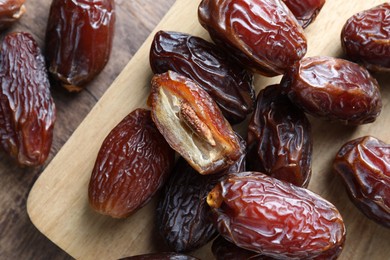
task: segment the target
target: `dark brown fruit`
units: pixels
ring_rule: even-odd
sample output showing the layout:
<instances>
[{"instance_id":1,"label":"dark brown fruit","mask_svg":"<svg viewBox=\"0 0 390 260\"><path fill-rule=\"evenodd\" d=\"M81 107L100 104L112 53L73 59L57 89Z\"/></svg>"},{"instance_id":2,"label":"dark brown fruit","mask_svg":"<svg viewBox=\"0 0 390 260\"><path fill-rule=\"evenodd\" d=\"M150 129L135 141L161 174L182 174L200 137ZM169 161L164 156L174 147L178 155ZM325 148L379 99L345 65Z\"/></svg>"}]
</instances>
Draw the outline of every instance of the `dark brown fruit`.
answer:
<instances>
[{"instance_id":1,"label":"dark brown fruit","mask_svg":"<svg viewBox=\"0 0 390 260\"><path fill-rule=\"evenodd\" d=\"M50 74L57 80L69 91L81 91L84 85L88 83L98 75L105 66L108 61L112 47L112 43L114 35L115 15L115 0L101 0L97 1L85 0L53 0L51 5L46 34L46 57Z\"/></svg>"},{"instance_id":2,"label":"dark brown fruit","mask_svg":"<svg viewBox=\"0 0 390 260\"><path fill-rule=\"evenodd\" d=\"M387 2L373 8L358 13L353 16L347 21L342 30L341 36L342 46L348 57L357 62L362 63L370 70L381 71L390 71L390 3Z\"/></svg>"},{"instance_id":3,"label":"dark brown fruit","mask_svg":"<svg viewBox=\"0 0 390 260\"><path fill-rule=\"evenodd\" d=\"M305 187L309 184L311 173L312 149L312 142L311 125L305 114L301 110L291 103L287 96L281 95L281 90L279 85L271 85L260 91L257 98L256 107L249 124L248 133L248 169L254 171L260 171L278 179L286 181L298 186Z\"/></svg>"},{"instance_id":4,"label":"dark brown fruit","mask_svg":"<svg viewBox=\"0 0 390 260\"><path fill-rule=\"evenodd\" d=\"M164 252L160 253L155 253L140 255L123 258L119 259L120 260L199 260L199 259L194 257L182 254L175 253L171 252Z\"/></svg>"},{"instance_id":5,"label":"dark brown fruit","mask_svg":"<svg viewBox=\"0 0 390 260\"><path fill-rule=\"evenodd\" d=\"M334 171L341 176L346 186L349 195L354 204L369 218L384 226L390 228L390 145L370 136L365 136L348 142L342 146L337 154L333 164Z\"/></svg>"},{"instance_id":6,"label":"dark brown fruit","mask_svg":"<svg viewBox=\"0 0 390 260\"><path fill-rule=\"evenodd\" d=\"M174 152L166 142L155 126L151 118L150 111L142 109L137 109L124 118L117 126L113 128L103 142L96 159L89 185L88 195L91 207L99 213L111 216L115 218L123 218L128 216L146 204L166 180L174 165Z\"/></svg>"},{"instance_id":7,"label":"dark brown fruit","mask_svg":"<svg viewBox=\"0 0 390 260\"><path fill-rule=\"evenodd\" d=\"M1 144L4 150L14 158L19 164L27 166L32 166L43 165L49 154L53 137L53 129L56 118L56 112L55 105L50 92L50 85L45 65L44 59L37 44L31 35L27 33L11 33L4 38L0 55L0 79L1 83L0 96L0 128Z\"/></svg>"},{"instance_id":8,"label":"dark brown fruit","mask_svg":"<svg viewBox=\"0 0 390 260\"><path fill-rule=\"evenodd\" d=\"M254 104L255 94L252 84L253 79L253 75L233 61L215 45L206 41L201 38L177 32L172 32L158 31L155 36L150 51L150 64L152 69L155 74L163 73L172 70L192 79L201 87L206 90L218 105L222 112L229 122L234 123L238 123L244 120L248 114L252 112Z\"/></svg>"},{"instance_id":9,"label":"dark brown fruit","mask_svg":"<svg viewBox=\"0 0 390 260\"><path fill-rule=\"evenodd\" d=\"M25 13L26 9L24 4L25 0L4 0L0 1L0 30L3 30L9 27L15 22L20 19L21 16Z\"/></svg>"},{"instance_id":10,"label":"dark brown fruit","mask_svg":"<svg viewBox=\"0 0 390 260\"><path fill-rule=\"evenodd\" d=\"M239 140L229 123L226 121L217 105L206 91L199 87L194 81L175 72L170 71L166 73L155 75L152 80L152 87L148 102L152 108L152 118L158 128L172 148L176 150L197 171L202 174L208 174L215 173L227 168L235 162L241 155Z\"/></svg>"},{"instance_id":11,"label":"dark brown fruit","mask_svg":"<svg viewBox=\"0 0 390 260\"><path fill-rule=\"evenodd\" d=\"M345 124L355 125L364 124L372 122L379 116L382 106L381 96L377 82L369 73L366 69L354 63L341 59L330 57L310 57L303 59L292 66L284 76L281 83L283 90L289 97L292 102L306 112L318 117L341 122Z\"/></svg>"},{"instance_id":12,"label":"dark brown fruit","mask_svg":"<svg viewBox=\"0 0 390 260\"><path fill-rule=\"evenodd\" d=\"M198 173L182 158L180 158L169 180L166 184L157 206L156 215L156 220L161 236L169 247L176 252L188 252L199 248L209 242L212 238L216 236L217 231L210 217L210 209L207 204L205 199L207 195L219 180L223 178L229 173L233 173L240 172L245 170L245 141L241 140L243 155L231 166L222 172L205 176Z\"/></svg>"},{"instance_id":13,"label":"dark brown fruit","mask_svg":"<svg viewBox=\"0 0 390 260\"><path fill-rule=\"evenodd\" d=\"M294 16L281 0L203 0L200 4L198 11L198 16L201 24L209 33L214 42L219 46L224 48L237 59L237 61L261 74L268 76L273 76L284 73L293 63L299 60L305 55L307 46L306 39L302 28L298 23Z\"/></svg>"},{"instance_id":14,"label":"dark brown fruit","mask_svg":"<svg viewBox=\"0 0 390 260\"><path fill-rule=\"evenodd\" d=\"M334 205L308 190L268 176L261 173L245 172L238 175L233 175L219 182L207 197L207 201L213 210L213 215L219 231L222 236L231 242L242 248L260 253L266 256L283 259L291 258L298 259L336 259L342 249L345 238L345 228L342 217Z\"/></svg>"},{"instance_id":15,"label":"dark brown fruit","mask_svg":"<svg viewBox=\"0 0 390 260\"><path fill-rule=\"evenodd\" d=\"M282 0L291 11L294 15L302 27L305 28L311 23L312 23L317 16L320 11L325 3L325 0Z\"/></svg>"}]
</instances>

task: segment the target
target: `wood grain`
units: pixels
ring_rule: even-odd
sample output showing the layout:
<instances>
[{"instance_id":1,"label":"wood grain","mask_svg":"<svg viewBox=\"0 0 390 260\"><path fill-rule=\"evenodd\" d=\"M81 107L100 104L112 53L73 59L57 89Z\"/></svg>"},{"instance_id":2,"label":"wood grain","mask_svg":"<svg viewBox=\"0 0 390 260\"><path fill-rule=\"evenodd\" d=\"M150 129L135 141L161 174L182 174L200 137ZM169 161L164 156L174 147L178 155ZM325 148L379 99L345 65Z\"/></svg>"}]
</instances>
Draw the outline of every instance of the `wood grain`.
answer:
<instances>
[{"instance_id":1,"label":"wood grain","mask_svg":"<svg viewBox=\"0 0 390 260\"><path fill-rule=\"evenodd\" d=\"M89 208L87 198L87 187L93 164L102 141L107 134L124 116L137 107L145 107L145 100L149 91L149 83L152 75L148 63L149 46L154 32L160 29L181 31L208 38L206 32L198 25L196 13L199 1L178 0L162 21L107 91L98 102L36 182L28 199L28 213L32 221L41 232L75 258L86 259L114 259L126 256L166 249L162 247L153 225L155 200L126 220L117 220L98 215ZM339 178L332 173L331 166L334 155L343 143L355 137L370 134L390 143L390 135L387 129L390 125L390 119L387 115L390 111L389 103L390 97L390 79L388 75L376 75L382 88L383 102L384 106L382 114L375 123L353 128L311 118L314 137L313 175L309 188L334 203L339 209L345 220L348 235L346 245L340 259L389 259L390 249L387 245L390 240L390 230L382 227L365 218L349 201ZM328 0L317 19L306 31L309 48L307 56L321 55L342 56L339 35L344 22L353 14L383 2L379 0L356 1L350 0L346 1ZM257 76L255 84L257 91L272 83L278 82L281 77L267 78ZM202 259L213 259L208 245L192 253ZM239 130L244 131L246 124L242 124Z\"/></svg>"},{"instance_id":2,"label":"wood grain","mask_svg":"<svg viewBox=\"0 0 390 260\"><path fill-rule=\"evenodd\" d=\"M53 158L91 109L122 70L163 16L174 2L174 0L159 1L158 6L153 0L117 0L116 5L117 18L116 27L116 34L110 61L100 75L92 82L88 86L86 90L78 94L69 94L61 89L53 87L52 91L58 112L54 135L54 141L48 162ZM70 259L71 257L39 232L31 222L27 214L26 205L27 196L33 184L46 166L33 169L19 167L5 154L0 151L0 259ZM26 0L27 13L16 24L7 31L1 33L1 38L9 31L23 31L30 32L44 52L44 38L50 0ZM67 160L62 167L67 167L73 163Z\"/></svg>"}]
</instances>

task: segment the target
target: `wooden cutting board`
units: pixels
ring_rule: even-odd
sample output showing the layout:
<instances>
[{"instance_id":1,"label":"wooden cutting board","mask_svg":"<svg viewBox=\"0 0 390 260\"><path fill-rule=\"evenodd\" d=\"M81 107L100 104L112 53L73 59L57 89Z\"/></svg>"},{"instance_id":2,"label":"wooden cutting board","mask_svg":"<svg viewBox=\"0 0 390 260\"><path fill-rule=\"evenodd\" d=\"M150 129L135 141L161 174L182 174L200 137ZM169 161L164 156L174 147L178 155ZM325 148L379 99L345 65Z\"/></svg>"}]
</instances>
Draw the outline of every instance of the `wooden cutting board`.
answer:
<instances>
[{"instance_id":1,"label":"wooden cutting board","mask_svg":"<svg viewBox=\"0 0 390 260\"><path fill-rule=\"evenodd\" d=\"M35 226L45 235L74 258L81 259L115 259L126 256L167 249L162 247L154 227L154 201L127 219L118 220L96 214L89 207L87 197L87 188L92 168L102 141L109 132L123 117L136 108L146 106L145 101L148 95L152 73L149 67L148 56L151 40L157 29L186 32L206 38L207 34L199 24L197 18L197 7L200 0L178 0L118 77L38 179L32 189L27 202L28 213ZM350 139L370 134L390 143L390 134L388 130L390 126L390 105L390 75L376 75L382 88L383 102L383 111L375 123L358 127L348 127L310 117L314 134L313 175L309 188L325 197L338 207L345 220L347 231L347 241L340 259L390 259L390 229L386 229L367 219L351 204L339 179L331 170L332 161L340 146ZM385 2L378 0L354 1L327 0L326 4L314 23L306 29L308 41L308 52L306 56L322 55L335 56L342 56L340 41L340 31L347 18L357 12ZM257 92L269 84L278 82L281 77L269 78L258 76L255 83ZM191 254L202 259L213 259L209 244ZM241 124L241 130L245 128L245 124Z\"/></svg>"}]
</instances>

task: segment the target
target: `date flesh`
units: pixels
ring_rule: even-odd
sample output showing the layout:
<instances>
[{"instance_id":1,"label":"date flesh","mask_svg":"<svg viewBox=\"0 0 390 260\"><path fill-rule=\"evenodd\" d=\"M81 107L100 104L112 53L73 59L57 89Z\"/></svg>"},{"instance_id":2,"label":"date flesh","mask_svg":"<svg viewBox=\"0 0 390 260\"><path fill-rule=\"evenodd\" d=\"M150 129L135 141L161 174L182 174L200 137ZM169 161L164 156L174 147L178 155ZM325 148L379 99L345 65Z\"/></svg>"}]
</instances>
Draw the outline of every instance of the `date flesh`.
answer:
<instances>
[{"instance_id":1,"label":"date flesh","mask_svg":"<svg viewBox=\"0 0 390 260\"><path fill-rule=\"evenodd\" d=\"M389 41L390 37L390 3L388 2L372 8L358 13L348 19L342 30L341 39L343 48L348 57L357 62L363 63L368 69L376 71L390 71L390 45Z\"/></svg>"},{"instance_id":2,"label":"date flesh","mask_svg":"<svg viewBox=\"0 0 390 260\"><path fill-rule=\"evenodd\" d=\"M216 236L217 232L210 216L210 209L207 204L205 198L218 181L229 173L241 172L245 170L245 141L241 139L241 151L243 152L239 160L227 169L218 173L204 176L199 174L182 158L179 159L171 176L165 185L156 209L156 220L161 236L169 247L176 252L188 252L199 248L207 243Z\"/></svg>"},{"instance_id":3,"label":"date flesh","mask_svg":"<svg viewBox=\"0 0 390 260\"><path fill-rule=\"evenodd\" d=\"M165 73L156 75L152 78L152 87L148 102L152 109L152 118L158 128L172 148L178 152L196 170L202 174L209 174L218 172L230 166L239 158L241 154L239 140L237 136L227 121L223 116L217 105L206 91L201 88L192 80L173 71L169 71Z\"/></svg>"},{"instance_id":4,"label":"date flesh","mask_svg":"<svg viewBox=\"0 0 390 260\"><path fill-rule=\"evenodd\" d=\"M312 142L311 125L304 112L291 103L287 96L281 94L281 90L279 85L271 85L260 91L256 103L256 107L249 124L248 131L248 170L263 172L275 178L286 181L298 186L307 187L309 183L311 174L312 148Z\"/></svg>"},{"instance_id":5,"label":"date flesh","mask_svg":"<svg viewBox=\"0 0 390 260\"><path fill-rule=\"evenodd\" d=\"M234 56L238 62L255 71L266 76L275 76L283 73L295 62L299 60L306 54L307 44L302 27L298 23L294 16L291 12L281 0L203 0L200 4L198 11L198 15L200 23L209 33L213 41L219 46L225 49Z\"/></svg>"},{"instance_id":6,"label":"date flesh","mask_svg":"<svg viewBox=\"0 0 390 260\"><path fill-rule=\"evenodd\" d=\"M304 28L306 28L309 24L313 22L322 8L325 3L325 0L282 0L291 11L294 15L298 21L300 25Z\"/></svg>"},{"instance_id":7,"label":"date flesh","mask_svg":"<svg viewBox=\"0 0 390 260\"><path fill-rule=\"evenodd\" d=\"M221 235L229 241L244 249L258 252L266 256L277 258L321 259L335 259L341 252L345 238L345 228L342 217L335 206L318 195L308 190L283 181L278 180L261 173L245 172L238 175L233 175L219 182L207 197L207 202L212 209L215 222Z\"/></svg>"},{"instance_id":8,"label":"date flesh","mask_svg":"<svg viewBox=\"0 0 390 260\"><path fill-rule=\"evenodd\" d=\"M123 218L127 217L147 203L167 179L173 167L175 154L163 137L157 129L152 120L150 111L143 109L137 109L125 117L118 125L113 128L104 140L98 153L89 184L88 194L90 206L96 211L102 214L117 218Z\"/></svg>"},{"instance_id":9,"label":"date flesh","mask_svg":"<svg viewBox=\"0 0 390 260\"><path fill-rule=\"evenodd\" d=\"M26 9L24 4L25 0L4 0L0 1L0 30L3 30L9 27L15 22L20 19L21 16L25 13Z\"/></svg>"},{"instance_id":10,"label":"date flesh","mask_svg":"<svg viewBox=\"0 0 390 260\"><path fill-rule=\"evenodd\" d=\"M348 194L352 201L357 207L362 212L369 218L386 227L390 228L390 145L371 136L365 136L348 142L342 146L337 154L333 164L334 171L341 176L347 189Z\"/></svg>"},{"instance_id":11,"label":"date flesh","mask_svg":"<svg viewBox=\"0 0 390 260\"><path fill-rule=\"evenodd\" d=\"M109 59L112 47L112 43L114 35L115 17L115 0L100 0L96 1L82 0L53 0L51 5L46 33L46 57L50 74L64 87L69 91L81 91L84 86L98 75L102 71Z\"/></svg>"},{"instance_id":12,"label":"date flesh","mask_svg":"<svg viewBox=\"0 0 390 260\"><path fill-rule=\"evenodd\" d=\"M182 254L171 252L162 252L160 253L153 253L141 255L134 256L122 258L118 260L198 260L198 258Z\"/></svg>"},{"instance_id":13,"label":"date flesh","mask_svg":"<svg viewBox=\"0 0 390 260\"><path fill-rule=\"evenodd\" d=\"M178 32L172 32L158 31L155 36L150 51L150 64L152 69L155 74L163 73L172 70L192 79L210 95L218 105L226 119L232 123L238 123L244 120L248 114L252 112L254 104L255 94L252 83L253 79L253 75L233 61L215 45L201 38Z\"/></svg>"},{"instance_id":14,"label":"date flesh","mask_svg":"<svg viewBox=\"0 0 390 260\"><path fill-rule=\"evenodd\" d=\"M50 85L45 65L45 62L37 43L29 33L10 33L4 38L1 49L0 56L0 80L1 84L0 95L0 128L1 144L4 150L14 158L20 165L29 166L36 166L44 164L49 154L53 137L53 129L56 118L56 112L55 105L50 92Z\"/></svg>"},{"instance_id":15,"label":"date flesh","mask_svg":"<svg viewBox=\"0 0 390 260\"><path fill-rule=\"evenodd\" d=\"M377 81L372 77L366 69L352 62L346 60L330 57L320 56L305 58L295 64L289 70L282 78L281 86L283 87L283 92L287 94L292 102L306 112L315 116L352 125L364 124L373 122L380 114L382 107L381 95Z\"/></svg>"}]
</instances>

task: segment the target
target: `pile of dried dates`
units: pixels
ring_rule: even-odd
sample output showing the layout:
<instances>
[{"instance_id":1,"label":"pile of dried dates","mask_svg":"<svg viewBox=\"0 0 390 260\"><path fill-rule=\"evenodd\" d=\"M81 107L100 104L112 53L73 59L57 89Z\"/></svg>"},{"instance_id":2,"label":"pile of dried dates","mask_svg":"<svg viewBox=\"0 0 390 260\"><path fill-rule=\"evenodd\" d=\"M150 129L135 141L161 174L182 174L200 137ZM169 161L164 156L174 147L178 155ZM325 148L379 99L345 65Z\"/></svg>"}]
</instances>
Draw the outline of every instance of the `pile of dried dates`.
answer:
<instances>
[{"instance_id":1,"label":"pile of dried dates","mask_svg":"<svg viewBox=\"0 0 390 260\"><path fill-rule=\"evenodd\" d=\"M111 50L114 33L115 13L115 0L92 1L78 0L53 0L51 7L47 24L45 56L43 56L33 36L27 32L11 32L6 34L1 45L0 64L0 140L3 150L8 154L21 166L38 166L43 165L48 157L52 143L54 126L56 119L56 110L54 101L51 94L51 85L61 83L68 91L80 91L84 85L97 76L107 63ZM25 0L2 0L0 4L0 31L10 28L26 11Z\"/></svg>"},{"instance_id":2,"label":"pile of dried dates","mask_svg":"<svg viewBox=\"0 0 390 260\"><path fill-rule=\"evenodd\" d=\"M332 203L307 189L312 173L313 138L308 115L353 126L375 122L382 109L381 93L377 82L368 70L385 71L390 68L390 4L386 3L355 15L348 20L341 33L343 48L352 61L326 56L306 57L307 43L304 30L317 16L326 1L262 0L202 0L198 9L199 22L208 32L214 44L196 36L178 32L160 31L155 34L150 51L150 65L154 74L147 103L149 110L140 108L133 111L116 126L105 139L98 154L89 184L88 194L91 207L100 213L116 218L128 217L145 204L161 189L156 211L156 224L162 238L172 252L130 257L126 259L195 259L182 254L199 248L213 240L212 249L215 259L336 259L342 251L346 237L346 228L341 214ZM335 156L333 168L344 180L351 199L366 216L384 226L390 227L390 146L373 137L368 136L347 142ZM279 84L264 87L256 97L253 85L253 73L269 76L283 75ZM249 118L247 133L237 133L233 126ZM69 81L64 84L72 87L78 85Z\"/></svg>"}]
</instances>

